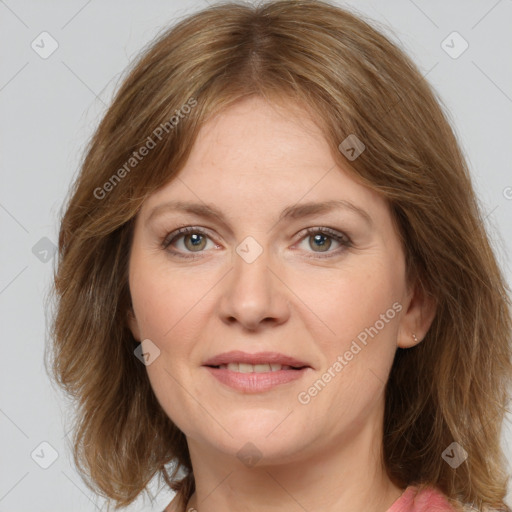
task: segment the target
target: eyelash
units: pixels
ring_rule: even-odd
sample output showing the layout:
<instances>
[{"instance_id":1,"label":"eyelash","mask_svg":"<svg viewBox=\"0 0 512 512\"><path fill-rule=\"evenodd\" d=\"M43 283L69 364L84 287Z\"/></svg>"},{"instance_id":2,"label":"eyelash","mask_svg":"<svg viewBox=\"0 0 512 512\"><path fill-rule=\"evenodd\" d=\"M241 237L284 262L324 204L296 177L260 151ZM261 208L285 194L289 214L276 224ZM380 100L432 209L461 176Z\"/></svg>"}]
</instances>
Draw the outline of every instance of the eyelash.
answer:
<instances>
[{"instance_id":1,"label":"eyelash","mask_svg":"<svg viewBox=\"0 0 512 512\"><path fill-rule=\"evenodd\" d=\"M335 230L325 227L320 228L307 228L304 234L299 240L299 242L311 235L322 234L337 241L341 246L340 248L334 251L327 251L325 256L306 256L309 258L318 259L329 258L337 255L347 248L352 247L352 243L349 237ZM198 251L198 256L192 255L186 255L178 251L170 249L171 244L186 234L194 233L203 235L209 238L208 233L203 229L190 226L181 228L166 235L162 242L162 247L173 255L188 259L196 259L202 251Z\"/></svg>"}]
</instances>

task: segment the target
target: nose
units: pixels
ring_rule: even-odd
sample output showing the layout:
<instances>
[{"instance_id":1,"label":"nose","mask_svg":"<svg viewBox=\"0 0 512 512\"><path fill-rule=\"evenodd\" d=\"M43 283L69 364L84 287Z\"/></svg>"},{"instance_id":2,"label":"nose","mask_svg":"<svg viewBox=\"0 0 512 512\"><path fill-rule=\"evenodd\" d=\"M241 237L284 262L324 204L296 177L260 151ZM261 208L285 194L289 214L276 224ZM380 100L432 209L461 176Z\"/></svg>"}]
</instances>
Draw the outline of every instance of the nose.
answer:
<instances>
[{"instance_id":1,"label":"nose","mask_svg":"<svg viewBox=\"0 0 512 512\"><path fill-rule=\"evenodd\" d=\"M256 331L268 325L278 325L286 322L290 314L287 288L283 281L283 277L279 275L278 266L272 264L266 250L262 252L255 261L249 262L234 252L233 263L233 268L226 278L219 303L219 313L223 322L230 324L239 323L245 330Z\"/></svg>"}]
</instances>

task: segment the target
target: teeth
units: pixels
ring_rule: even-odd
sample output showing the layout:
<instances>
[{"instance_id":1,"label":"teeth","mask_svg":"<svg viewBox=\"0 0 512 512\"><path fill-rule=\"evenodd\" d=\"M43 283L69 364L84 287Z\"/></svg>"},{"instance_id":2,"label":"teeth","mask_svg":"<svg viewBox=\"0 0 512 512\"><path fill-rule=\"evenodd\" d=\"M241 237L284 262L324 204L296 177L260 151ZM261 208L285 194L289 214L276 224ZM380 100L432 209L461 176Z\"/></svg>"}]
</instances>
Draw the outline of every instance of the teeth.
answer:
<instances>
[{"instance_id":1,"label":"teeth","mask_svg":"<svg viewBox=\"0 0 512 512\"><path fill-rule=\"evenodd\" d=\"M226 369L237 372L242 373L260 373L274 371L284 370L288 370L292 368L291 366L284 365L272 363L268 364L258 364L254 365L245 363L231 363L219 365L219 369Z\"/></svg>"},{"instance_id":2,"label":"teeth","mask_svg":"<svg viewBox=\"0 0 512 512\"><path fill-rule=\"evenodd\" d=\"M255 371L253 365L250 364L240 363L238 365L238 372L243 373L249 373ZM229 364L228 367L229 369Z\"/></svg>"}]
</instances>

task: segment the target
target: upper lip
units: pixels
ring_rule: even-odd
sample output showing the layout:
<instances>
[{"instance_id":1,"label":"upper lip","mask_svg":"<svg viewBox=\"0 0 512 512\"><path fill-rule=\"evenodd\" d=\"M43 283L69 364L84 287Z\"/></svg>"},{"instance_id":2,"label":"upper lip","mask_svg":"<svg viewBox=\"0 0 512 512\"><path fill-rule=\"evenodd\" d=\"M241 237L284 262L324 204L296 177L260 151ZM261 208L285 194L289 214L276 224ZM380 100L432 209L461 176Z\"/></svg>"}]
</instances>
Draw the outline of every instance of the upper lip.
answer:
<instances>
[{"instance_id":1,"label":"upper lip","mask_svg":"<svg viewBox=\"0 0 512 512\"><path fill-rule=\"evenodd\" d=\"M236 350L219 354L209 359L202 364L205 366L217 366L231 363L260 364L270 363L301 368L302 367L311 367L308 364L295 358L276 352L268 352L248 353Z\"/></svg>"}]
</instances>

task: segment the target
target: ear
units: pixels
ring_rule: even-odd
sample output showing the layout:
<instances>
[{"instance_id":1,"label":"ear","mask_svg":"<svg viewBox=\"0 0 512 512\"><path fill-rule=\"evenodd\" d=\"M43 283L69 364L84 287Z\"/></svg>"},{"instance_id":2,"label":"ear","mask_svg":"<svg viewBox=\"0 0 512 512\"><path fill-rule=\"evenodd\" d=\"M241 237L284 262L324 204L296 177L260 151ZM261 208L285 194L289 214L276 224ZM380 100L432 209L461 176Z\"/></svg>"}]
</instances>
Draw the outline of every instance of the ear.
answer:
<instances>
[{"instance_id":1,"label":"ear","mask_svg":"<svg viewBox=\"0 0 512 512\"><path fill-rule=\"evenodd\" d=\"M435 298L431 295L416 281L409 292L404 314L401 317L397 341L397 346L401 348L410 348L421 342L424 338L432 323L436 313L437 305Z\"/></svg>"},{"instance_id":2,"label":"ear","mask_svg":"<svg viewBox=\"0 0 512 512\"><path fill-rule=\"evenodd\" d=\"M130 329L135 340L140 341L141 341L140 331L138 323L132 306L131 305L127 312L127 322Z\"/></svg>"}]
</instances>

